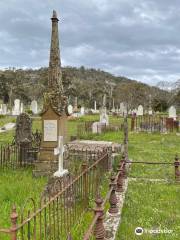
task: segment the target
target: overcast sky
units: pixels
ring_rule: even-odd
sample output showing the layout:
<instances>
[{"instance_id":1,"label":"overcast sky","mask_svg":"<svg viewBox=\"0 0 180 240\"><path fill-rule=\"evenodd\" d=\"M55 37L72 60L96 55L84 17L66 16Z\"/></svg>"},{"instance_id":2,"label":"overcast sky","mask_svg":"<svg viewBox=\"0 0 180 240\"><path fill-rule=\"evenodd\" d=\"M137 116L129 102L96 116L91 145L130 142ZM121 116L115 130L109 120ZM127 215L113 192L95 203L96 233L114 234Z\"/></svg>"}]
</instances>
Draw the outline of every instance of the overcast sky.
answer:
<instances>
[{"instance_id":1,"label":"overcast sky","mask_svg":"<svg viewBox=\"0 0 180 240\"><path fill-rule=\"evenodd\" d=\"M30 67L34 68L48 66L51 26L50 18L52 14L52 9L56 10L60 19L59 26L60 38L61 58L63 66L82 66L104 70L114 74L124 76L150 84L155 84L160 81L175 81L180 78L180 0L71 0L0 0L0 68L13 67Z\"/></svg>"}]
</instances>

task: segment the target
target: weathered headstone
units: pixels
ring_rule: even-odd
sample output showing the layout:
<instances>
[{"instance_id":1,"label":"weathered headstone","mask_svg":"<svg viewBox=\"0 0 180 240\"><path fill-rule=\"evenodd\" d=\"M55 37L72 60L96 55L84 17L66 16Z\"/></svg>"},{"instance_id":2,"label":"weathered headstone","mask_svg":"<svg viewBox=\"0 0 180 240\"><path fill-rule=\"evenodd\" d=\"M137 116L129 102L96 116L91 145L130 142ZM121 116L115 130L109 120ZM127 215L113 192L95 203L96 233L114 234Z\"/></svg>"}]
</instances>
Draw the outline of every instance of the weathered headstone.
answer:
<instances>
[{"instance_id":1,"label":"weathered headstone","mask_svg":"<svg viewBox=\"0 0 180 240\"><path fill-rule=\"evenodd\" d=\"M20 146L19 159L21 164L22 164L33 161L32 160L32 156L33 155L29 154L29 151L32 147L32 121L28 114L26 113L22 113L17 117L16 124L15 139L15 143Z\"/></svg>"},{"instance_id":2,"label":"weathered headstone","mask_svg":"<svg viewBox=\"0 0 180 240\"><path fill-rule=\"evenodd\" d=\"M27 113L23 113L21 114L17 117L16 124L15 141L18 145L19 144L27 140L30 142L32 141L32 121L28 114Z\"/></svg>"},{"instance_id":3,"label":"weathered headstone","mask_svg":"<svg viewBox=\"0 0 180 240\"><path fill-rule=\"evenodd\" d=\"M144 106L140 105L139 104L137 112L137 116L143 116L143 107Z\"/></svg>"},{"instance_id":4,"label":"weathered headstone","mask_svg":"<svg viewBox=\"0 0 180 240\"><path fill-rule=\"evenodd\" d=\"M37 114L38 112L38 105L36 100L33 100L31 103L31 109L33 114Z\"/></svg>"},{"instance_id":5,"label":"weathered headstone","mask_svg":"<svg viewBox=\"0 0 180 240\"><path fill-rule=\"evenodd\" d=\"M168 111L169 115L169 118L173 118L175 121L177 116L176 113L176 108L173 106L171 106Z\"/></svg>"},{"instance_id":6,"label":"weathered headstone","mask_svg":"<svg viewBox=\"0 0 180 240\"><path fill-rule=\"evenodd\" d=\"M74 105L73 112L76 113L78 112L78 99L79 98L75 97Z\"/></svg>"},{"instance_id":7,"label":"weathered headstone","mask_svg":"<svg viewBox=\"0 0 180 240\"><path fill-rule=\"evenodd\" d=\"M53 15L51 19L52 21L52 33L51 42L50 57L48 73L48 89L45 95L44 105L42 115L42 127L43 125L42 134L42 138L40 150L40 154L39 159L36 164L34 174L35 176L39 176L52 174L57 168L58 162L58 156L54 156L54 150L58 145L58 136L63 136L64 142L67 143L67 115L68 117L67 108L67 99L64 95L62 80L62 75L60 55L59 46L58 21L57 15L55 11L53 11Z\"/></svg>"}]
</instances>

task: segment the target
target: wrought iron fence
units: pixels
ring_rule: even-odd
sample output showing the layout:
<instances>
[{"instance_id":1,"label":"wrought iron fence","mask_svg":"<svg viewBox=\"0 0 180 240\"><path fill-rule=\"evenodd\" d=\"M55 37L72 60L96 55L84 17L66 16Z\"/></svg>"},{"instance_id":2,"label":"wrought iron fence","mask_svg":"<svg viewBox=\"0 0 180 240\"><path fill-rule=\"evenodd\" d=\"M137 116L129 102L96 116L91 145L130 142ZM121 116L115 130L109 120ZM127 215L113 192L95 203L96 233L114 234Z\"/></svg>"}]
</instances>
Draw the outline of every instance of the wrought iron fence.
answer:
<instances>
[{"instance_id":1,"label":"wrought iron fence","mask_svg":"<svg viewBox=\"0 0 180 240\"><path fill-rule=\"evenodd\" d=\"M108 155L107 151L103 151L99 159L94 162L91 166L88 166L86 162L83 165L83 171L76 178L71 181L64 188L61 181L57 180L54 185L54 189L60 188L54 196L43 196L38 207L35 202L32 198L28 200L22 209L20 214L18 214L15 207L13 207L11 217L11 227L7 229L0 229L0 239L22 240L49 239L53 240L62 239L66 239L67 236L76 222L80 219L83 213L88 209L88 205L91 200L94 199L98 192L99 186L103 180L108 168L107 167Z\"/></svg>"},{"instance_id":2,"label":"wrought iron fence","mask_svg":"<svg viewBox=\"0 0 180 240\"><path fill-rule=\"evenodd\" d=\"M167 116L155 116L143 115L145 116L132 117L131 120L131 131L135 131L154 132L171 132L175 131L179 132L180 117L176 117L178 118L175 120L172 118L167 118Z\"/></svg>"},{"instance_id":3,"label":"wrought iron fence","mask_svg":"<svg viewBox=\"0 0 180 240\"><path fill-rule=\"evenodd\" d=\"M117 118L116 122L115 120L108 124L109 125L104 124L98 125L95 127L97 128L96 131L98 133L103 133L111 131L116 131L123 130L123 123L121 123L119 118ZM77 126L77 137L80 138L81 138L88 135L89 134L93 134L93 121L88 121L80 123Z\"/></svg>"},{"instance_id":4,"label":"wrought iron fence","mask_svg":"<svg viewBox=\"0 0 180 240\"><path fill-rule=\"evenodd\" d=\"M9 168L14 169L22 167L30 166L31 165L37 160L38 148L39 147L24 147L20 145L16 145L8 144L6 145L1 145L0 148L0 167L1 169L5 169Z\"/></svg>"},{"instance_id":5,"label":"wrought iron fence","mask_svg":"<svg viewBox=\"0 0 180 240\"><path fill-rule=\"evenodd\" d=\"M109 207L108 212L112 214L115 214L119 212L119 210L117 206L117 200L116 193L122 193L124 190L124 184L125 180L127 177L127 172L126 168L127 168L125 159L125 155L124 155L118 166L116 176L112 176L110 180L109 189L104 199L102 199L99 195L95 201L96 206L94 210L94 217L91 224L85 234L83 238L83 240L87 240L92 239L92 236L94 236L93 240L94 239L105 239L106 235L105 229L104 226L104 212L105 206L109 201Z\"/></svg>"}]
</instances>

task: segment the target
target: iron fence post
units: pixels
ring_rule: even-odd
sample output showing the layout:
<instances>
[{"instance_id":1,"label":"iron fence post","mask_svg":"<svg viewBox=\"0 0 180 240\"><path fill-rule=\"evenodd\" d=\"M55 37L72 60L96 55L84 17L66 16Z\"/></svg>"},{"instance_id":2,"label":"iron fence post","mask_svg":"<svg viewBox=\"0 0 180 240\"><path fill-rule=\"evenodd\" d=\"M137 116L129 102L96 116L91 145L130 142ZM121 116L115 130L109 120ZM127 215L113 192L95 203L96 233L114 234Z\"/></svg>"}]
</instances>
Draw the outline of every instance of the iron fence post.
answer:
<instances>
[{"instance_id":1,"label":"iron fence post","mask_svg":"<svg viewBox=\"0 0 180 240\"><path fill-rule=\"evenodd\" d=\"M104 214L104 210L102 206L103 200L101 198L97 198L95 201L96 204L96 208L94 210L95 215L98 214L99 214L99 216L96 222L94 230L94 235L96 240L104 240L105 238L105 230L103 222Z\"/></svg>"},{"instance_id":2,"label":"iron fence post","mask_svg":"<svg viewBox=\"0 0 180 240\"><path fill-rule=\"evenodd\" d=\"M110 147L108 147L107 152L107 156L106 169L104 169L108 171L112 169L112 148Z\"/></svg>"},{"instance_id":3,"label":"iron fence post","mask_svg":"<svg viewBox=\"0 0 180 240\"><path fill-rule=\"evenodd\" d=\"M180 182L180 168L179 170L180 162L177 154L175 157L174 165L175 167L175 180L178 182Z\"/></svg>"},{"instance_id":4,"label":"iron fence post","mask_svg":"<svg viewBox=\"0 0 180 240\"><path fill-rule=\"evenodd\" d=\"M135 117L133 115L131 118L131 131L134 131L135 125Z\"/></svg>"},{"instance_id":5,"label":"iron fence post","mask_svg":"<svg viewBox=\"0 0 180 240\"><path fill-rule=\"evenodd\" d=\"M109 213L114 214L118 213L117 200L116 193L115 189L116 191L116 180L114 176L111 177L110 189L112 186L112 189L109 200L110 205L109 212Z\"/></svg>"},{"instance_id":6,"label":"iron fence post","mask_svg":"<svg viewBox=\"0 0 180 240\"><path fill-rule=\"evenodd\" d=\"M87 205L88 201L88 181L87 176L88 178L87 174L88 173L84 171L86 171L88 167L87 162L84 162L82 165L82 172L85 172L83 176L83 191L84 201L85 207Z\"/></svg>"},{"instance_id":7,"label":"iron fence post","mask_svg":"<svg viewBox=\"0 0 180 240\"><path fill-rule=\"evenodd\" d=\"M73 239L70 233L69 232L67 239L68 240L73 240Z\"/></svg>"},{"instance_id":8,"label":"iron fence post","mask_svg":"<svg viewBox=\"0 0 180 240\"><path fill-rule=\"evenodd\" d=\"M11 240L17 240L17 223L18 215L16 211L16 208L17 207L13 206L10 218L11 218L11 226L10 230L11 234Z\"/></svg>"},{"instance_id":9,"label":"iron fence post","mask_svg":"<svg viewBox=\"0 0 180 240\"><path fill-rule=\"evenodd\" d=\"M116 192L123 192L123 173L121 167L121 162L118 166L117 172L118 170L118 176L117 183Z\"/></svg>"},{"instance_id":10,"label":"iron fence post","mask_svg":"<svg viewBox=\"0 0 180 240\"><path fill-rule=\"evenodd\" d=\"M123 166L122 169L122 171L123 179L127 178L126 164L126 158L125 153L123 153L121 162Z\"/></svg>"}]
</instances>

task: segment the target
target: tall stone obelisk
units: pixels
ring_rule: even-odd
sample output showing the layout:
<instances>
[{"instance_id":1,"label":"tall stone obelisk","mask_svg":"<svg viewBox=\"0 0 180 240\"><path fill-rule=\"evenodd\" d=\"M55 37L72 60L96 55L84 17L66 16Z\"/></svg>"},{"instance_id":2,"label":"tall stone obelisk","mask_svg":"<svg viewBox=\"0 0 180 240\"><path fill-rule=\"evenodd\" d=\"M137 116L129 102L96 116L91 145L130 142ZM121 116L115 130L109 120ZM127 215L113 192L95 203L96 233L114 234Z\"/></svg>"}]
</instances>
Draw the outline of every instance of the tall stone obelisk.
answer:
<instances>
[{"instance_id":1,"label":"tall stone obelisk","mask_svg":"<svg viewBox=\"0 0 180 240\"><path fill-rule=\"evenodd\" d=\"M45 107L46 109L47 105L51 104L52 108L56 111L61 115L66 111L67 103L67 99L64 95L63 90L62 77L61 64L60 55L59 42L58 23L59 19L57 17L56 11L53 11L53 15L51 19L52 21L52 32L51 37L50 58L49 62L48 79L48 90L46 96L45 103Z\"/></svg>"},{"instance_id":2,"label":"tall stone obelisk","mask_svg":"<svg viewBox=\"0 0 180 240\"><path fill-rule=\"evenodd\" d=\"M35 165L34 175L39 176L48 175L57 170L58 160L58 156L54 156L54 150L58 145L58 137L62 136L65 142L67 141L67 130L66 126L67 120L67 99L64 95L63 91L62 76L60 55L59 42L58 25L58 21L57 15L55 11L53 11L53 15L51 19L52 23L52 31L51 40L50 55L48 77L48 87L46 92L44 95L44 106L42 116L42 138L40 150L40 155L38 160Z\"/></svg>"}]
</instances>

